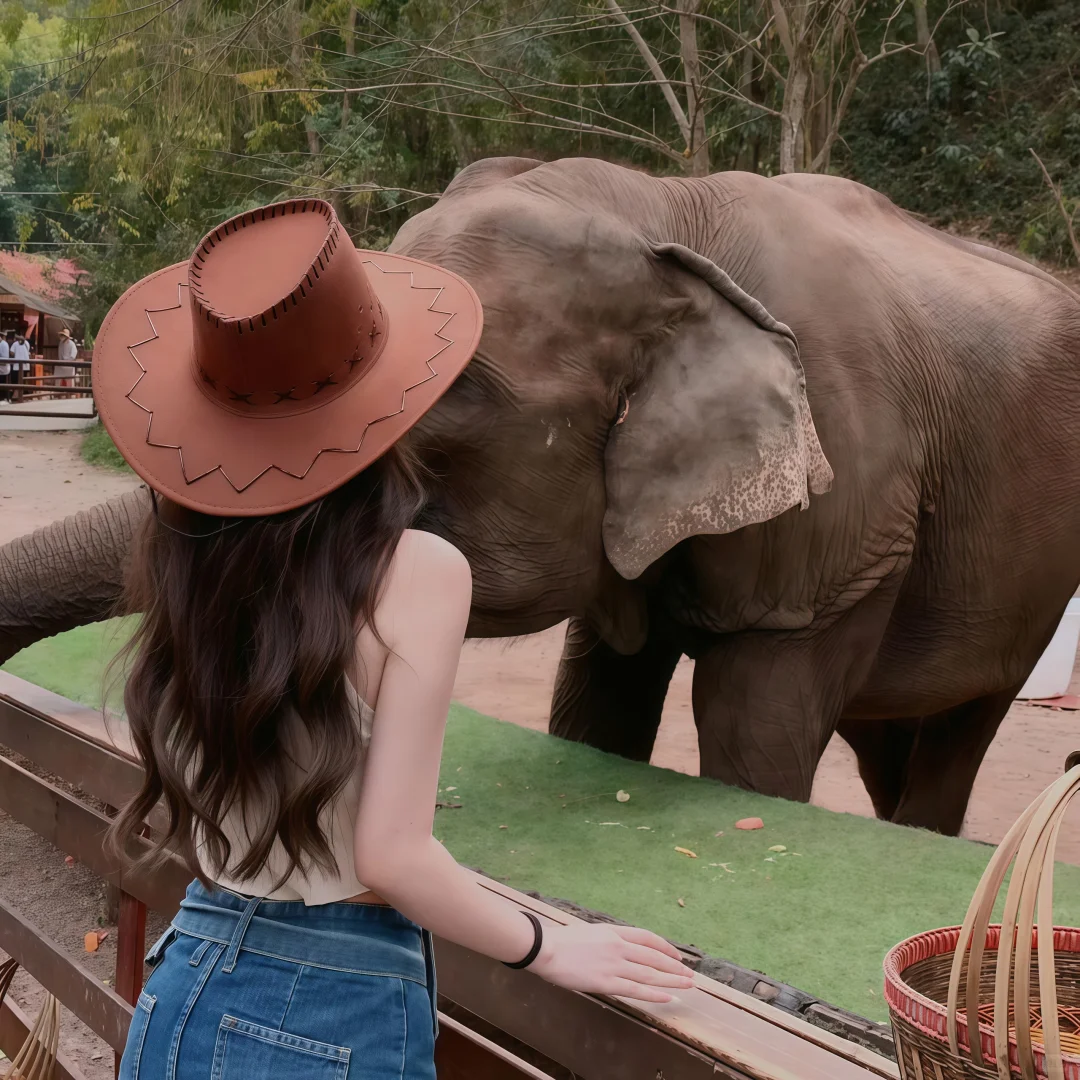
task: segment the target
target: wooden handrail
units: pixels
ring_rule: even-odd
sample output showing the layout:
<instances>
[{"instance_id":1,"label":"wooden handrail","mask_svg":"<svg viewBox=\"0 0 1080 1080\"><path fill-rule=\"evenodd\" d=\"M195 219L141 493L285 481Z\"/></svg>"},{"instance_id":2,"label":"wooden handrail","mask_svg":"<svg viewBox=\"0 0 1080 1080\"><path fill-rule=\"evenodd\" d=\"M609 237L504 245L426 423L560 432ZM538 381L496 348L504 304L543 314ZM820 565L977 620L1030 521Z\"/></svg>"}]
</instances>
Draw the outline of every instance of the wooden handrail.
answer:
<instances>
[{"instance_id":1,"label":"wooden handrail","mask_svg":"<svg viewBox=\"0 0 1080 1080\"><path fill-rule=\"evenodd\" d=\"M898 1080L897 1066L878 1055L698 974L693 988L667 1006L582 995L550 985L529 972L518 972L441 939L437 944L441 995L587 1080L654 1080L658 1076L691 1080L719 1077L743 1080ZM122 721L106 723L101 714L0 671L0 742L101 800L116 805L135 791L140 775ZM152 908L172 915L190 876L176 858L150 876L111 863L102 851L101 840L108 818L11 762L0 758L0 807ZM478 884L554 923L569 924L576 917L477 874ZM0 917L0 947L7 949L3 921ZM469 1053L483 1053L483 1046L473 1040ZM135 842L131 855L139 854L142 842ZM452 1076L447 1062L440 1075Z\"/></svg>"}]
</instances>

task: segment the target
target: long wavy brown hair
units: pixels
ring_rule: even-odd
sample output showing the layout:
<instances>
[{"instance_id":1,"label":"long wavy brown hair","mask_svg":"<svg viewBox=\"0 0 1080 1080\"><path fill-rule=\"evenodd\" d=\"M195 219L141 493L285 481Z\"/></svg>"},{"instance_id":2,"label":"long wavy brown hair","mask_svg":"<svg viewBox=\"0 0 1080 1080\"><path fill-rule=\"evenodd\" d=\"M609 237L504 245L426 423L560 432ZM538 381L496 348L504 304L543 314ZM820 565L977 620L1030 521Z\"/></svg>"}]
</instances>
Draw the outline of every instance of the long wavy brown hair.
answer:
<instances>
[{"instance_id":1,"label":"long wavy brown hair","mask_svg":"<svg viewBox=\"0 0 1080 1080\"><path fill-rule=\"evenodd\" d=\"M334 874L337 865L318 818L353 774L360 751L358 723L345 681L357 665L356 636L360 625L371 625L390 563L403 532L415 521L424 504L422 474L414 454L399 444L345 485L309 505L271 517L222 519L187 511L160 499L134 544L122 609L144 614L119 662L128 672L123 701L134 745L146 769L142 787L116 818L107 840L118 855L160 801L168 826L156 833L145 861L154 864L174 850L205 885L224 870L241 881L261 871L278 841L288 861L278 884L297 870L306 875L315 867ZM235 854L219 823L233 807L260 809L249 825L251 845ZM312 750L300 781L284 735L293 724Z\"/></svg>"}]
</instances>

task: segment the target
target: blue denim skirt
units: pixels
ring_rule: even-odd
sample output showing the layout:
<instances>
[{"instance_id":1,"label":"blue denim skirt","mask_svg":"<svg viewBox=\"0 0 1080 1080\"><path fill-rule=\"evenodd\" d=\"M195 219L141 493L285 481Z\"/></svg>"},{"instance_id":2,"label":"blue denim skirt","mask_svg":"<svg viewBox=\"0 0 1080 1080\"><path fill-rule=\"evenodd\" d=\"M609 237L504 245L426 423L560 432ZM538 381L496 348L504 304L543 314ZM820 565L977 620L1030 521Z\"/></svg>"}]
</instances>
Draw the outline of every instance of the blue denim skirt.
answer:
<instances>
[{"instance_id":1,"label":"blue denim skirt","mask_svg":"<svg viewBox=\"0 0 1080 1080\"><path fill-rule=\"evenodd\" d=\"M121 1080L435 1080L434 1043L437 1033L436 986L430 935L391 908L345 903L308 907L301 903L248 899L229 892L207 890L193 882L171 927L149 952L146 962L154 967L135 1009L119 1074Z\"/></svg>"}]
</instances>

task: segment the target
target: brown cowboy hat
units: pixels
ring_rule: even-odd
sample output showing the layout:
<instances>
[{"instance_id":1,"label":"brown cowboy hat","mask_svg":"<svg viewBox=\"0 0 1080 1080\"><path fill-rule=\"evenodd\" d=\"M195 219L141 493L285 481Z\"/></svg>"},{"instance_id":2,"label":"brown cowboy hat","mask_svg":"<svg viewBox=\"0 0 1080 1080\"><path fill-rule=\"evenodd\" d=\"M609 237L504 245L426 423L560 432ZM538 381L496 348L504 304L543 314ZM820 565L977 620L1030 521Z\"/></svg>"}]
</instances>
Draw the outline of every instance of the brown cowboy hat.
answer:
<instances>
[{"instance_id":1,"label":"brown cowboy hat","mask_svg":"<svg viewBox=\"0 0 1080 1080\"><path fill-rule=\"evenodd\" d=\"M467 283L449 271L408 257L354 248L330 204L320 200L291 200L244 213L218 226L203 239L189 261L155 272L130 288L112 307L96 339L91 380L102 421L127 462L152 488L185 507L220 516L270 515L311 502L349 480L381 455L431 408L469 361L479 341L483 319L479 300Z\"/></svg>"},{"instance_id":2,"label":"brown cowboy hat","mask_svg":"<svg viewBox=\"0 0 1080 1080\"><path fill-rule=\"evenodd\" d=\"M67 327L63 327L58 331L58 336L62 338L71 338L72 336L70 331Z\"/></svg>"}]
</instances>

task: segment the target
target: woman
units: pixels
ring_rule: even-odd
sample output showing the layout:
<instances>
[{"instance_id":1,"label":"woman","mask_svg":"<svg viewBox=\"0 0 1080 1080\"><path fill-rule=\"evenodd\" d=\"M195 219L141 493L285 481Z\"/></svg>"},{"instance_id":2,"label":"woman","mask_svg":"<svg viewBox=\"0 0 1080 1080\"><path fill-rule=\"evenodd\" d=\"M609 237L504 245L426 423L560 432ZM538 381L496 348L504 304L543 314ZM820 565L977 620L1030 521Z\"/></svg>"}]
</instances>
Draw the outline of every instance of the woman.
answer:
<instances>
[{"instance_id":1,"label":"woman","mask_svg":"<svg viewBox=\"0 0 1080 1080\"><path fill-rule=\"evenodd\" d=\"M60 388L73 388L75 384L76 369L72 363L77 359L78 349L67 326L59 330L57 350L57 358L58 362L53 368L53 374L55 378L53 385Z\"/></svg>"},{"instance_id":2,"label":"woman","mask_svg":"<svg viewBox=\"0 0 1080 1080\"><path fill-rule=\"evenodd\" d=\"M470 567L450 543L410 528L423 504L417 465L399 440L463 369L480 339L481 307L468 285L449 272L407 258L353 249L329 204L311 200L279 204L234 218L209 234L190 259L140 281L113 307L95 343L93 381L102 419L124 457L155 492L155 508L133 552L127 603L145 614L134 640L125 701L131 735L147 770L143 788L117 819L111 840L120 848L160 801L169 818L155 851L175 850L196 877L172 926L147 957L154 970L136 1008L120 1073L125 1080L432 1078L436 1018L431 932L566 987L658 1002L692 983L673 948L646 930L595 925L548 927L477 884L432 836L443 729L470 606Z\"/></svg>"}]
</instances>

